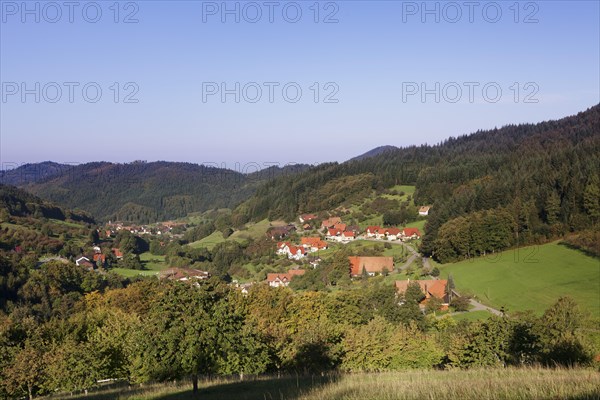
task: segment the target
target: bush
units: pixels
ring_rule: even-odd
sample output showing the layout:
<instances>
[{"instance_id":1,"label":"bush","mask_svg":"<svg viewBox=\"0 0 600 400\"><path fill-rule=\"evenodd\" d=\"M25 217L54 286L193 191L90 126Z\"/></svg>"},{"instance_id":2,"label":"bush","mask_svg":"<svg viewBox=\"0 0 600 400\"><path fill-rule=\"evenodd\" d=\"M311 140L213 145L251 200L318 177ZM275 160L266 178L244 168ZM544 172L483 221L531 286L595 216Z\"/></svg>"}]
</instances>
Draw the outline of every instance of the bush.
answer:
<instances>
[{"instance_id":1,"label":"bush","mask_svg":"<svg viewBox=\"0 0 600 400\"><path fill-rule=\"evenodd\" d=\"M464 296L460 296L458 297L454 297L449 305L457 312L468 311L470 303L470 299L468 297Z\"/></svg>"},{"instance_id":2,"label":"bush","mask_svg":"<svg viewBox=\"0 0 600 400\"><path fill-rule=\"evenodd\" d=\"M431 272L431 276L436 277L438 277L440 274L440 270L436 267L434 267Z\"/></svg>"}]
</instances>

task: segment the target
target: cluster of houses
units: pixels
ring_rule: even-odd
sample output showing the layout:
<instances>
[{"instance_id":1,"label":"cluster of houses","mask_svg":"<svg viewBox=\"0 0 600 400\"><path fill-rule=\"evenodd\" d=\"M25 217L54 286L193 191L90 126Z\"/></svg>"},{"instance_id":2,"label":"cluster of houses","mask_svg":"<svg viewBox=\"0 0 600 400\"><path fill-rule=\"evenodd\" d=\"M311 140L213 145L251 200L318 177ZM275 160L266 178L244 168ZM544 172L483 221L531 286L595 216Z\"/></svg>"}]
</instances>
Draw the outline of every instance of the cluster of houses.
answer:
<instances>
[{"instance_id":1,"label":"cluster of houses","mask_svg":"<svg viewBox=\"0 0 600 400\"><path fill-rule=\"evenodd\" d=\"M77 266L81 266L86 268L92 270L99 264L105 267L106 263L106 255L102 253L102 249L98 246L93 246L93 254L91 258L87 257L83 255L75 260ZM111 252L117 260L123 258L123 253L117 248L112 248Z\"/></svg>"},{"instance_id":2,"label":"cluster of houses","mask_svg":"<svg viewBox=\"0 0 600 400\"><path fill-rule=\"evenodd\" d=\"M126 230L134 234L168 235L172 235L172 231L174 228L179 226L186 227L186 224L181 222L167 221L161 223L154 226L148 225L126 225L120 222L114 222L109 221L102 232L106 238L113 237L121 230Z\"/></svg>"},{"instance_id":3,"label":"cluster of houses","mask_svg":"<svg viewBox=\"0 0 600 400\"><path fill-rule=\"evenodd\" d=\"M301 237L301 245L293 245L288 242L278 242L277 247L277 254L287 256L289 259L300 260L307 256L310 253L318 252L320 250L324 250L328 248L327 242L326 242L319 237Z\"/></svg>"},{"instance_id":4,"label":"cluster of houses","mask_svg":"<svg viewBox=\"0 0 600 400\"><path fill-rule=\"evenodd\" d=\"M404 228L402 229L394 227L388 228L384 228L377 226L368 226L365 233L367 238L372 238L380 240L387 240L391 241L402 240L402 241L418 239L422 236L418 228Z\"/></svg>"},{"instance_id":5,"label":"cluster of houses","mask_svg":"<svg viewBox=\"0 0 600 400\"><path fill-rule=\"evenodd\" d=\"M345 243L355 240L360 231L359 226L349 226L342 222L339 217L333 217L322 221L321 227L325 233L325 237L327 240Z\"/></svg>"}]
</instances>

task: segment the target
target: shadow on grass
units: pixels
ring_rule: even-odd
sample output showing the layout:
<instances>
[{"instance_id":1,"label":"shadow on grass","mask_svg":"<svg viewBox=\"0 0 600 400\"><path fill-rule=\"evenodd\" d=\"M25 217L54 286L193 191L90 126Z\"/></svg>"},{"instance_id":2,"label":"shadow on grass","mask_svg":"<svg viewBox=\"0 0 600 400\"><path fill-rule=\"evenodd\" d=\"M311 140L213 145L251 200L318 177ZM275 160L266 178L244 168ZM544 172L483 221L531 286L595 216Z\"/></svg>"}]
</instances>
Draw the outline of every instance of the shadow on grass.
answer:
<instances>
[{"instance_id":1,"label":"shadow on grass","mask_svg":"<svg viewBox=\"0 0 600 400\"><path fill-rule=\"evenodd\" d=\"M239 400L295 400L315 389L327 384L334 383L337 379L337 375L330 375L324 376L317 375L313 376L292 376L288 377L251 380L218 384L209 386L203 385L200 388L198 394L194 395L190 387L190 390L162 395L155 397L156 400L185 400L189 399L218 400L232 399Z\"/></svg>"},{"instance_id":2,"label":"shadow on grass","mask_svg":"<svg viewBox=\"0 0 600 400\"><path fill-rule=\"evenodd\" d=\"M339 375L328 375L268 377L249 378L243 381L201 382L198 394L193 393L191 384L180 383L176 385L166 383L161 385L131 386L124 384L119 384L112 387L107 387L96 392L91 392L87 395L79 394L72 396L50 396L49 398L58 399L81 400L97 400L130 399L143 400L147 399L158 400L185 400L189 399L212 400L295 400L317 388L337 381Z\"/></svg>"},{"instance_id":3,"label":"shadow on grass","mask_svg":"<svg viewBox=\"0 0 600 400\"><path fill-rule=\"evenodd\" d=\"M600 260L600 255L595 252L592 250L588 249L568 243L564 241L561 241L557 243L561 246L567 247L567 248L578 251L584 254L597 260Z\"/></svg>"}]
</instances>

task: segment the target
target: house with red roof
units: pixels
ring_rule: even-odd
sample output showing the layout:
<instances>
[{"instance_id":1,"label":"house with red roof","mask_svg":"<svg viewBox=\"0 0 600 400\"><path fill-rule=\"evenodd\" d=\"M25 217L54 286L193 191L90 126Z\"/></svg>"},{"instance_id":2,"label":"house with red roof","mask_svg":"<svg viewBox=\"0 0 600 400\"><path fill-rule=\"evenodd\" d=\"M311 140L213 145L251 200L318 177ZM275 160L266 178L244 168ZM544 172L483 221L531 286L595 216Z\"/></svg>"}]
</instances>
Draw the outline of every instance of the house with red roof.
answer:
<instances>
[{"instance_id":1,"label":"house with red roof","mask_svg":"<svg viewBox=\"0 0 600 400\"><path fill-rule=\"evenodd\" d=\"M299 219L300 223L305 223L318 218L317 215L313 214L303 214L299 216Z\"/></svg>"},{"instance_id":2,"label":"house with red roof","mask_svg":"<svg viewBox=\"0 0 600 400\"><path fill-rule=\"evenodd\" d=\"M297 269L292 269L285 273L267 273L267 283L272 287L287 287L295 275L296 276L304 275L305 270Z\"/></svg>"},{"instance_id":3,"label":"house with red roof","mask_svg":"<svg viewBox=\"0 0 600 400\"><path fill-rule=\"evenodd\" d=\"M279 242L277 246L277 254L286 255L290 259L300 260L307 254L307 250L302 246L297 246L293 245L288 242Z\"/></svg>"},{"instance_id":4,"label":"house with red roof","mask_svg":"<svg viewBox=\"0 0 600 400\"><path fill-rule=\"evenodd\" d=\"M338 237L342 234L342 231L338 229L334 228L329 228L327 229L326 238L327 240L338 241L339 241Z\"/></svg>"},{"instance_id":5,"label":"house with red roof","mask_svg":"<svg viewBox=\"0 0 600 400\"><path fill-rule=\"evenodd\" d=\"M352 277L357 277L362 276L364 270L369 276L373 276L387 272L392 272L394 269L394 264L393 257L375 256L352 256L348 257L350 265L350 273Z\"/></svg>"},{"instance_id":6,"label":"house with red roof","mask_svg":"<svg viewBox=\"0 0 600 400\"><path fill-rule=\"evenodd\" d=\"M301 240L301 245L310 252L315 252L320 250L324 250L328 248L327 242L326 242L319 237L302 237Z\"/></svg>"},{"instance_id":7,"label":"house with red roof","mask_svg":"<svg viewBox=\"0 0 600 400\"><path fill-rule=\"evenodd\" d=\"M322 221L321 228L331 228L338 224L342 223L341 218L339 217L331 217L327 219Z\"/></svg>"},{"instance_id":8,"label":"house with red roof","mask_svg":"<svg viewBox=\"0 0 600 400\"><path fill-rule=\"evenodd\" d=\"M332 227L335 229L342 231L342 232L346 230L347 229L347 225L343 223L339 222L341 223L337 223Z\"/></svg>"},{"instance_id":9,"label":"house with red roof","mask_svg":"<svg viewBox=\"0 0 600 400\"><path fill-rule=\"evenodd\" d=\"M386 228L384 232L386 236L387 240L391 241L400 239L402 231L402 230L398 228L393 227L391 228Z\"/></svg>"},{"instance_id":10,"label":"house with red roof","mask_svg":"<svg viewBox=\"0 0 600 400\"><path fill-rule=\"evenodd\" d=\"M106 257L104 254L96 253L93 256L93 260L96 264L99 260L103 266L104 265L106 261Z\"/></svg>"},{"instance_id":11,"label":"house with red roof","mask_svg":"<svg viewBox=\"0 0 600 400\"><path fill-rule=\"evenodd\" d=\"M450 300L450 294L447 292L448 280L411 280L409 279L405 281L395 281L395 287L397 292L400 296L405 293L410 283L414 282L418 283L425 297L420 304L423 308L427 304L428 300L434 297L442 300L442 304L447 310Z\"/></svg>"},{"instance_id":12,"label":"house with red roof","mask_svg":"<svg viewBox=\"0 0 600 400\"><path fill-rule=\"evenodd\" d=\"M356 239L356 233L353 231L345 230L347 231L342 232L341 237L341 241L344 242L352 241Z\"/></svg>"},{"instance_id":13,"label":"house with red roof","mask_svg":"<svg viewBox=\"0 0 600 400\"><path fill-rule=\"evenodd\" d=\"M402 240L418 239L422 236L418 228L404 228L402 231Z\"/></svg>"},{"instance_id":14,"label":"house with red roof","mask_svg":"<svg viewBox=\"0 0 600 400\"><path fill-rule=\"evenodd\" d=\"M385 237L385 230L382 228L378 226L368 226L366 230L366 236L370 238L380 239L384 237Z\"/></svg>"}]
</instances>

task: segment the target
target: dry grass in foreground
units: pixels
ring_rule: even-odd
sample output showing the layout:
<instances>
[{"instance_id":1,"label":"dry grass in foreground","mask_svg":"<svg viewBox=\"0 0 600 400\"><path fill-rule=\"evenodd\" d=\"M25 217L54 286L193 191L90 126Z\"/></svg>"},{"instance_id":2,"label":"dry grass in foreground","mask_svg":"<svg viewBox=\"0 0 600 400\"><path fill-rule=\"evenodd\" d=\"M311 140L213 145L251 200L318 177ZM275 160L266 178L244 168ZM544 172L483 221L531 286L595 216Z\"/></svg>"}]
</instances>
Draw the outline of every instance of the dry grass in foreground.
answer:
<instances>
[{"instance_id":1,"label":"dry grass in foreground","mask_svg":"<svg viewBox=\"0 0 600 400\"><path fill-rule=\"evenodd\" d=\"M438 399L442 400L473 399L564 399L576 400L600 399L600 372L589 370L543 369L539 368L521 369L505 369L438 371L349 375L345 375L338 381L315 390L298 398L302 400L404 400Z\"/></svg>"},{"instance_id":2,"label":"dry grass in foreground","mask_svg":"<svg viewBox=\"0 0 600 400\"><path fill-rule=\"evenodd\" d=\"M92 400L185 400L189 399L210 400L390 400L421 400L426 399L455 400L508 399L512 400L537 399L593 400L600 399L600 372L588 369L507 368L497 369L439 371L413 371L371 374L340 374L327 376L272 378L263 377L241 382L221 380L204 383L196 397L192 394L191 385L152 385L127 389L115 389L91 393L87 396L67 396L71 400L81 399Z\"/></svg>"}]
</instances>

